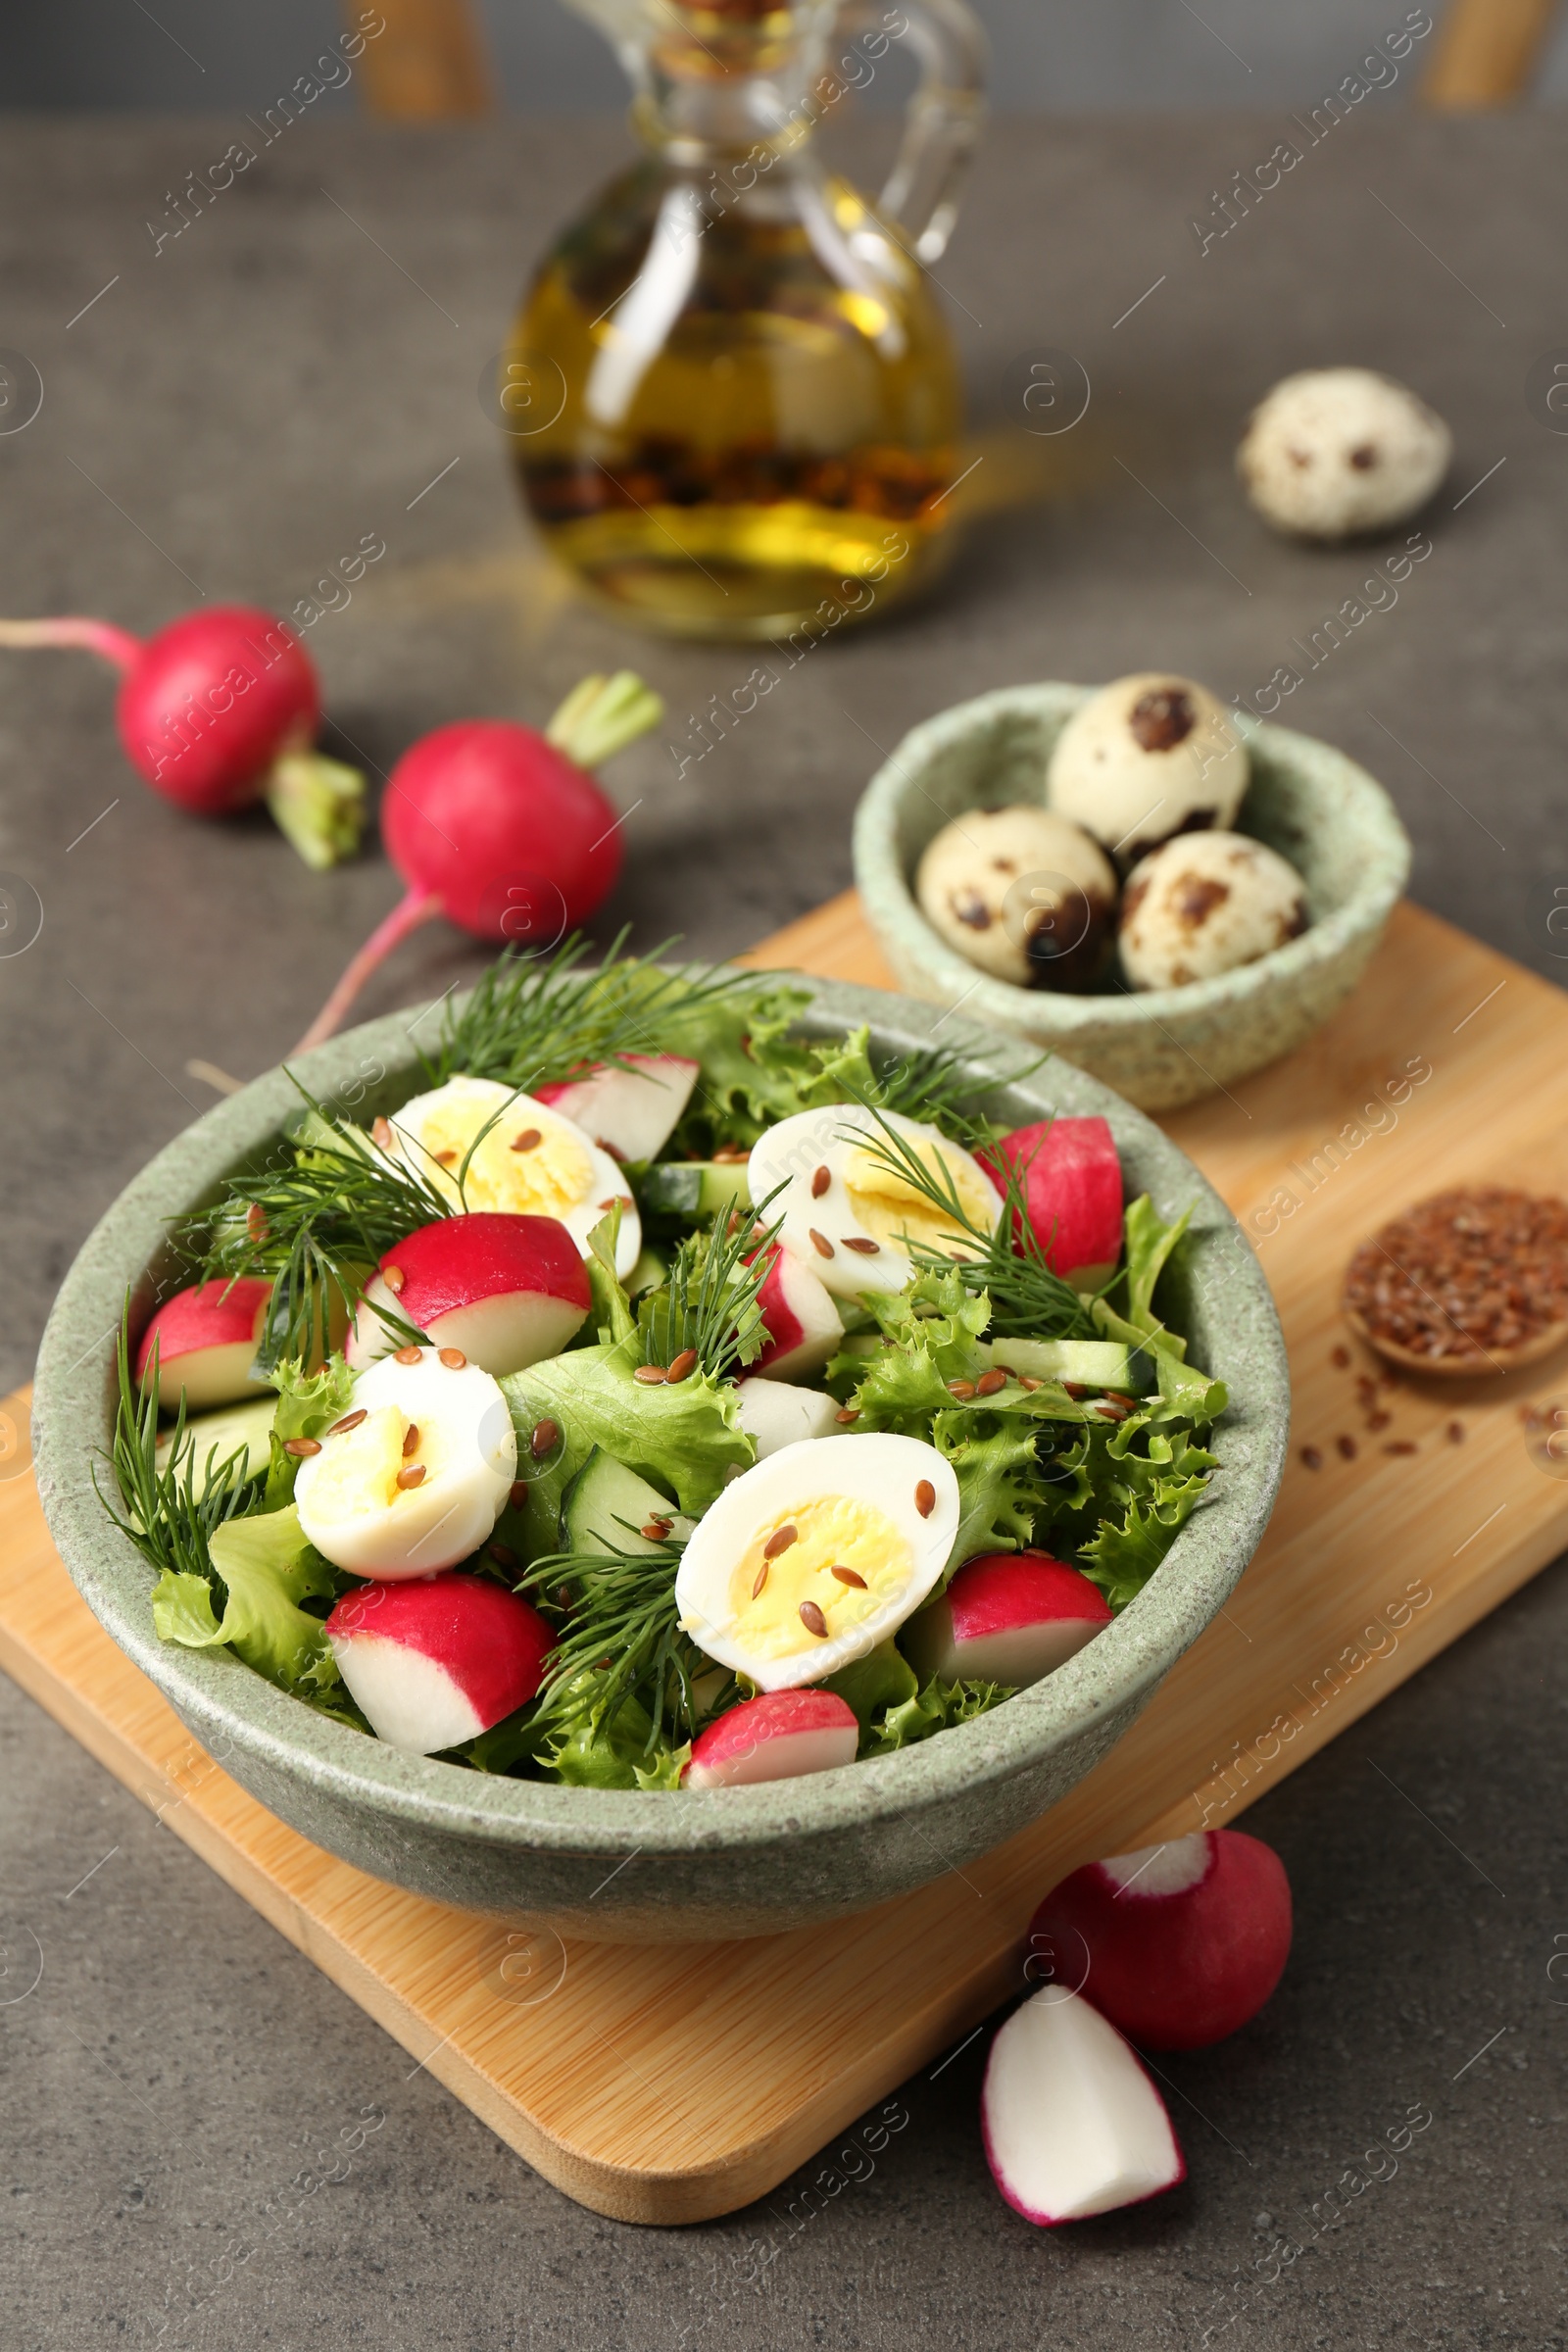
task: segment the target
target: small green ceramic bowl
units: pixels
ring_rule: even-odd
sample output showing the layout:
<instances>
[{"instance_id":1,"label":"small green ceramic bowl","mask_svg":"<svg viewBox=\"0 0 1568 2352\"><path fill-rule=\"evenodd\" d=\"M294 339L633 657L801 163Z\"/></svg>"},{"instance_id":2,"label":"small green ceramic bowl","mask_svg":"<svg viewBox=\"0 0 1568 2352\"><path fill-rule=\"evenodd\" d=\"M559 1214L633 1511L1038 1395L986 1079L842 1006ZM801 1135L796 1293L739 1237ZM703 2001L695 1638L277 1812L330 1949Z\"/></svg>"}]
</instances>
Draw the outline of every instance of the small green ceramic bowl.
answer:
<instances>
[{"instance_id":1,"label":"small green ceramic bowl","mask_svg":"<svg viewBox=\"0 0 1568 2352\"><path fill-rule=\"evenodd\" d=\"M1233 1399L1212 1441L1222 1468L1145 1592L1072 1661L994 1713L895 1755L779 1784L692 1794L605 1792L477 1774L401 1752L310 1710L221 1651L186 1650L158 1641L150 1614L151 1570L103 1514L90 1476L112 1435L114 1333L127 1289L143 1317L159 1281L177 1280L165 1221L219 1200L223 1178L267 1153L300 1102L284 1073L275 1070L209 1112L156 1157L112 1206L67 1275L42 1343L34 1396L34 1455L40 1497L62 1558L95 1614L225 1769L295 1830L370 1874L437 1899L609 1940L747 1936L868 1908L1001 1843L1058 1798L1105 1753L1228 1596L1259 1541L1279 1484L1289 1417L1288 1374L1279 1324L1263 1274L1225 1205L1181 1152L1137 1111L1067 1064L1049 1064L1018 1084L999 1079L1020 1059L1011 1044L944 1023L937 1043L958 1046L971 1062L975 1103L1013 1126L1054 1109L1106 1116L1123 1159L1129 1197L1147 1190L1164 1216L1195 1208L1165 1309ZM406 1014L364 1026L297 1062L317 1099L346 1102L363 1120L396 1108L420 1087ZM890 1057L931 1043L939 1016L898 996L819 984L801 1025L808 1035L834 1036L864 1020Z\"/></svg>"},{"instance_id":2,"label":"small green ceramic bowl","mask_svg":"<svg viewBox=\"0 0 1568 2352\"><path fill-rule=\"evenodd\" d=\"M1095 689L1055 682L1003 689L947 710L912 730L876 773L858 805L854 835L855 875L867 917L899 983L925 1002L961 1007L968 1017L1055 1051L1148 1110L1171 1109L1248 1075L1301 1044L1356 986L1407 879L1411 846L1389 797L1365 770L1327 744L1277 726L1244 720L1252 777L1237 825L1285 856L1305 881L1311 923L1302 936L1235 971L1175 989L1081 996L1026 989L983 975L935 932L914 902L912 880L922 853L941 827L966 810L1044 801L1046 761L1065 721Z\"/></svg>"}]
</instances>

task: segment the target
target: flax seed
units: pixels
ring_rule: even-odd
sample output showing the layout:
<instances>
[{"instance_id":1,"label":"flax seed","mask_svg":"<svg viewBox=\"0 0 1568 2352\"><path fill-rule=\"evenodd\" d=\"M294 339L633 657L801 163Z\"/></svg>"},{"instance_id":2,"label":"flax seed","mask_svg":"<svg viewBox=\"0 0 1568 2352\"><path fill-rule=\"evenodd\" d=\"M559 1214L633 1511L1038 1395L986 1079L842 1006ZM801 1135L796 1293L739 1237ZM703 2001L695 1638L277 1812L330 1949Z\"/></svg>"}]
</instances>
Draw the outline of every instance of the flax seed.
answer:
<instances>
[{"instance_id":1,"label":"flax seed","mask_svg":"<svg viewBox=\"0 0 1568 2352\"><path fill-rule=\"evenodd\" d=\"M253 1243L259 1243L267 1238L268 1224L266 1214L260 1203L252 1202L247 1209L246 1218L246 1228L248 1236Z\"/></svg>"},{"instance_id":2,"label":"flax seed","mask_svg":"<svg viewBox=\"0 0 1568 2352\"><path fill-rule=\"evenodd\" d=\"M762 1547L764 1560L770 1561L779 1556L798 1541L798 1528L792 1523L786 1523L771 1535Z\"/></svg>"},{"instance_id":3,"label":"flax seed","mask_svg":"<svg viewBox=\"0 0 1568 2352\"><path fill-rule=\"evenodd\" d=\"M412 1456L418 1448L420 1434L418 1425L411 1423L406 1432L402 1446L402 1453L406 1459Z\"/></svg>"},{"instance_id":4,"label":"flax seed","mask_svg":"<svg viewBox=\"0 0 1568 2352\"><path fill-rule=\"evenodd\" d=\"M1375 1343L1381 1340L1451 1371L1467 1364L1487 1371L1494 1353L1510 1353L1551 1329L1568 1323L1568 1200L1498 1188L1450 1190L1414 1205L1355 1251L1347 1276L1343 1301Z\"/></svg>"},{"instance_id":5,"label":"flax seed","mask_svg":"<svg viewBox=\"0 0 1568 2352\"><path fill-rule=\"evenodd\" d=\"M1323 1456L1321 1451L1316 1446L1308 1444L1299 1447L1299 1457L1304 1467L1314 1471L1320 1470L1323 1465Z\"/></svg>"},{"instance_id":6,"label":"flax seed","mask_svg":"<svg viewBox=\"0 0 1568 2352\"><path fill-rule=\"evenodd\" d=\"M458 1160L459 1154L455 1149L449 1149L435 1152L432 1156L436 1164L444 1167L449 1166Z\"/></svg>"},{"instance_id":7,"label":"flax seed","mask_svg":"<svg viewBox=\"0 0 1568 2352\"><path fill-rule=\"evenodd\" d=\"M838 1424L847 1426L858 1421L860 1416L859 1409L852 1407L843 1407L836 1413L835 1419Z\"/></svg>"},{"instance_id":8,"label":"flax seed","mask_svg":"<svg viewBox=\"0 0 1568 2352\"><path fill-rule=\"evenodd\" d=\"M635 1381L641 1385L650 1386L664 1384L668 1378L666 1367L650 1364L637 1367L633 1375Z\"/></svg>"},{"instance_id":9,"label":"flax seed","mask_svg":"<svg viewBox=\"0 0 1568 2352\"><path fill-rule=\"evenodd\" d=\"M1414 1442L1407 1440L1399 1440L1386 1443L1381 1450L1388 1455L1413 1455L1420 1449Z\"/></svg>"},{"instance_id":10,"label":"flax seed","mask_svg":"<svg viewBox=\"0 0 1568 2352\"><path fill-rule=\"evenodd\" d=\"M1344 1344L1335 1346L1332 1351L1331 1360L1336 1367L1342 1369L1348 1369L1352 1361L1350 1351Z\"/></svg>"},{"instance_id":11,"label":"flax seed","mask_svg":"<svg viewBox=\"0 0 1568 2352\"><path fill-rule=\"evenodd\" d=\"M689 1348L677 1352L667 1369L666 1378L669 1383L674 1384L685 1380L696 1367L698 1362L697 1350Z\"/></svg>"},{"instance_id":12,"label":"flax seed","mask_svg":"<svg viewBox=\"0 0 1568 2352\"><path fill-rule=\"evenodd\" d=\"M863 1591L868 1589L865 1580L854 1570L840 1565L834 1565L830 1572L833 1577L846 1586Z\"/></svg>"},{"instance_id":13,"label":"flax seed","mask_svg":"<svg viewBox=\"0 0 1568 2352\"><path fill-rule=\"evenodd\" d=\"M1367 1417L1367 1427L1369 1431L1376 1432L1390 1425L1393 1419L1392 1413L1382 1407L1374 1410Z\"/></svg>"},{"instance_id":14,"label":"flax seed","mask_svg":"<svg viewBox=\"0 0 1568 2352\"><path fill-rule=\"evenodd\" d=\"M976 1385L976 1396L986 1397L996 1395L1006 1387L1009 1375L1002 1368L993 1368L982 1375Z\"/></svg>"},{"instance_id":15,"label":"flax seed","mask_svg":"<svg viewBox=\"0 0 1568 2352\"><path fill-rule=\"evenodd\" d=\"M348 1414L334 1424L327 1432L328 1437L348 1433L363 1423L367 1417L367 1408L361 1408Z\"/></svg>"},{"instance_id":16,"label":"flax seed","mask_svg":"<svg viewBox=\"0 0 1568 2352\"><path fill-rule=\"evenodd\" d=\"M1463 1444L1467 1434L1464 1424L1454 1419L1446 1425L1445 1434L1448 1444Z\"/></svg>"},{"instance_id":17,"label":"flax seed","mask_svg":"<svg viewBox=\"0 0 1568 2352\"><path fill-rule=\"evenodd\" d=\"M298 1459L308 1458L319 1453L321 1449L319 1442L307 1437L296 1437L283 1441L283 1447L285 1452Z\"/></svg>"},{"instance_id":18,"label":"flax seed","mask_svg":"<svg viewBox=\"0 0 1568 2352\"><path fill-rule=\"evenodd\" d=\"M1356 1458L1358 1450L1355 1439L1348 1434L1340 1434L1336 1440L1336 1447L1343 1459L1348 1461Z\"/></svg>"},{"instance_id":19,"label":"flax seed","mask_svg":"<svg viewBox=\"0 0 1568 2352\"><path fill-rule=\"evenodd\" d=\"M411 1490L422 1484L426 1475L426 1466L420 1463L411 1463L398 1471L395 1483L400 1490Z\"/></svg>"},{"instance_id":20,"label":"flax seed","mask_svg":"<svg viewBox=\"0 0 1568 2352\"><path fill-rule=\"evenodd\" d=\"M829 1188L832 1180L829 1168L825 1164L817 1167L812 1178L810 1190L812 1199L820 1199Z\"/></svg>"},{"instance_id":21,"label":"flax seed","mask_svg":"<svg viewBox=\"0 0 1568 2352\"><path fill-rule=\"evenodd\" d=\"M934 1485L928 1480L921 1480L915 1486L913 1498L917 1512L923 1518L929 1518L935 1508L936 1494Z\"/></svg>"},{"instance_id":22,"label":"flax seed","mask_svg":"<svg viewBox=\"0 0 1568 2352\"><path fill-rule=\"evenodd\" d=\"M397 1349L394 1360L402 1364L412 1365L419 1362L424 1350L417 1347L410 1346Z\"/></svg>"},{"instance_id":23,"label":"flax seed","mask_svg":"<svg viewBox=\"0 0 1568 2352\"><path fill-rule=\"evenodd\" d=\"M821 1608L812 1600L805 1600L799 1604L799 1614L803 1623L811 1634L824 1639L829 1631Z\"/></svg>"},{"instance_id":24,"label":"flax seed","mask_svg":"<svg viewBox=\"0 0 1568 2352\"><path fill-rule=\"evenodd\" d=\"M488 1556L493 1563L504 1569L514 1569L517 1564L516 1554L505 1544L495 1540L487 1547Z\"/></svg>"},{"instance_id":25,"label":"flax seed","mask_svg":"<svg viewBox=\"0 0 1568 2352\"><path fill-rule=\"evenodd\" d=\"M752 1599L760 1597L767 1583L769 1572L769 1563L764 1559L754 1582L752 1592Z\"/></svg>"},{"instance_id":26,"label":"flax seed","mask_svg":"<svg viewBox=\"0 0 1568 2352\"><path fill-rule=\"evenodd\" d=\"M455 1370L465 1369L468 1361L463 1350L453 1348L444 1348L438 1350L438 1359L445 1368Z\"/></svg>"},{"instance_id":27,"label":"flax seed","mask_svg":"<svg viewBox=\"0 0 1568 2352\"><path fill-rule=\"evenodd\" d=\"M834 1245L826 1237L814 1229L808 1229L808 1236L811 1246L818 1255L824 1258L832 1258L835 1254Z\"/></svg>"},{"instance_id":28,"label":"flax seed","mask_svg":"<svg viewBox=\"0 0 1568 2352\"><path fill-rule=\"evenodd\" d=\"M406 1286L407 1277L403 1269L395 1264L386 1266L382 1272L382 1279L388 1291L395 1297L401 1296Z\"/></svg>"},{"instance_id":29,"label":"flax seed","mask_svg":"<svg viewBox=\"0 0 1568 2352\"><path fill-rule=\"evenodd\" d=\"M851 1236L841 1238L841 1247L857 1253L868 1255L880 1252L880 1245L869 1237Z\"/></svg>"},{"instance_id":30,"label":"flax seed","mask_svg":"<svg viewBox=\"0 0 1568 2352\"><path fill-rule=\"evenodd\" d=\"M970 1400L976 1396L976 1384L964 1379L956 1379L947 1384L949 1393L961 1402Z\"/></svg>"},{"instance_id":31,"label":"flax seed","mask_svg":"<svg viewBox=\"0 0 1568 2352\"><path fill-rule=\"evenodd\" d=\"M527 1481L519 1479L513 1483L510 1493L511 1507L517 1510L522 1509L526 1503L528 1493Z\"/></svg>"},{"instance_id":32,"label":"flax seed","mask_svg":"<svg viewBox=\"0 0 1568 2352\"><path fill-rule=\"evenodd\" d=\"M536 1127L528 1127L514 1138L509 1148L514 1153L525 1153L537 1149L542 1141L542 1132Z\"/></svg>"},{"instance_id":33,"label":"flax seed","mask_svg":"<svg viewBox=\"0 0 1568 2352\"><path fill-rule=\"evenodd\" d=\"M376 1147L384 1152L391 1152L394 1142L393 1130L385 1116L377 1116L373 1122L371 1130L372 1139Z\"/></svg>"},{"instance_id":34,"label":"flax seed","mask_svg":"<svg viewBox=\"0 0 1568 2352\"><path fill-rule=\"evenodd\" d=\"M533 1426L529 1443L530 1452L535 1459L541 1459L553 1449L560 1438L559 1426L553 1419L546 1417L541 1419ZM515 1490L513 1497L516 1501Z\"/></svg>"}]
</instances>

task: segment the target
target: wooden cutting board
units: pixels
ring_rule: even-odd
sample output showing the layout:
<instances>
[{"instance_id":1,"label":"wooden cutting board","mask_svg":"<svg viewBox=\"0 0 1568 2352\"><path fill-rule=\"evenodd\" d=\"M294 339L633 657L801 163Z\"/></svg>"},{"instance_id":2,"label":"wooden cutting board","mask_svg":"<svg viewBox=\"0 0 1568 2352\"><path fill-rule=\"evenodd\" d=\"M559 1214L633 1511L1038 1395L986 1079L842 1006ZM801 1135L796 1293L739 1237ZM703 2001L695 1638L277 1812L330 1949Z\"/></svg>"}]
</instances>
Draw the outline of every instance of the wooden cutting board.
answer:
<instances>
[{"instance_id":1,"label":"wooden cutting board","mask_svg":"<svg viewBox=\"0 0 1568 2352\"><path fill-rule=\"evenodd\" d=\"M1499 1381L1385 1388L1364 1410L1355 1386L1367 1359L1339 1364L1338 1280L1353 1244L1405 1203L1444 1185L1490 1179L1568 1193L1568 998L1433 917L1403 907L1355 998L1291 1060L1164 1122L1224 1194L1258 1246L1284 1319L1297 1395L1292 1457L1269 1535L1230 1602L1105 1761L1062 1802L1006 1846L899 1902L843 1923L740 1945L569 1946L411 1896L362 1875L291 1833L222 1773L91 1617L52 1550L29 1476L12 1476L0 1407L0 1664L171 1828L540 2172L583 2204L625 2221L695 2222L755 2200L913 2071L973 2032L1016 1984L1030 1910L1055 1879L1085 1859L1229 1820L1568 1546L1568 1468L1546 1452L1550 1406L1568 1398L1568 1356ZM851 895L766 941L751 958L880 986L888 979Z\"/></svg>"}]
</instances>

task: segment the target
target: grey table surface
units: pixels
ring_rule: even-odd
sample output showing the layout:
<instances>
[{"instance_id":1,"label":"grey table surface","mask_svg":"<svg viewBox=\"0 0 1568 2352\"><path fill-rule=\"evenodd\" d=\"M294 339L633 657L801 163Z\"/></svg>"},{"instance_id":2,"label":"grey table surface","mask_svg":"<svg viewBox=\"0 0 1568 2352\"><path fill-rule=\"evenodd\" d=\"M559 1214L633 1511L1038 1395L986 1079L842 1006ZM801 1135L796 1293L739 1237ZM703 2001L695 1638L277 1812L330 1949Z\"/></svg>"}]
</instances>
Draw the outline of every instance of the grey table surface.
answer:
<instances>
[{"instance_id":1,"label":"grey table surface","mask_svg":"<svg viewBox=\"0 0 1568 2352\"><path fill-rule=\"evenodd\" d=\"M975 2127L983 2040L902 2090L907 2120L864 2180L803 2203L811 2166L752 2211L688 2232L625 2229L579 2210L528 2171L11 1686L3 1685L5 2352L122 2342L236 2349L372 2342L393 2352L748 2346L1563 2344L1568 1922L1563 1756L1568 1593L1561 1563L1253 1810L1295 1882L1298 1938L1283 1987L1254 2026L1215 2051L1164 2063L1192 2177L1153 2206L1061 2233L1031 2230L993 2192ZM627 875L606 920L729 952L846 885L852 804L879 756L915 719L993 685L1166 663L1249 695L1367 577L1379 550L1311 552L1270 539L1238 498L1229 457L1248 405L1291 367L1354 360L1410 380L1453 422L1457 453L1424 565L1307 675L1285 714L1356 754L1389 783L1416 838L1415 896L1552 978L1568 949L1550 917L1568 896L1563 743L1568 444L1526 400L1531 365L1568 340L1560 278L1568 153L1560 118L1431 122L1369 108L1332 132L1206 254L1189 223L1288 128L1267 116L996 126L941 275L962 342L997 505L934 602L811 656L711 757L683 770L663 739L624 754L609 779L629 815ZM161 253L145 225L237 124L12 121L0 148L0 340L41 372L42 412L0 441L0 611L92 611L145 629L208 596L288 609L368 530L388 548L347 606L310 631L340 740L382 769L421 730L463 713L541 719L582 671L637 661L683 717L746 676L746 650L634 641L564 597L525 539L475 387L534 256L624 150L618 123L525 123L416 135L353 124L298 126ZM37 943L0 961L0 1343L6 1384L25 1377L53 1289L93 1220L145 1158L212 1099L192 1060L251 1076L286 1050L395 889L379 855L324 877L308 873L264 819L198 826L142 790L116 752L108 678L80 656L5 657L0 704L0 864L43 903ZM1041 466L1019 423L1020 363L1044 344L1071 350L1095 385L1085 424L1046 450L1050 497L1009 504ZM367 1012L438 992L477 966L472 945L428 929L375 982ZM1330 2194L1409 2113L1431 2117L1386 2180ZM357 2118L368 2134L340 2180L300 2181Z\"/></svg>"}]
</instances>

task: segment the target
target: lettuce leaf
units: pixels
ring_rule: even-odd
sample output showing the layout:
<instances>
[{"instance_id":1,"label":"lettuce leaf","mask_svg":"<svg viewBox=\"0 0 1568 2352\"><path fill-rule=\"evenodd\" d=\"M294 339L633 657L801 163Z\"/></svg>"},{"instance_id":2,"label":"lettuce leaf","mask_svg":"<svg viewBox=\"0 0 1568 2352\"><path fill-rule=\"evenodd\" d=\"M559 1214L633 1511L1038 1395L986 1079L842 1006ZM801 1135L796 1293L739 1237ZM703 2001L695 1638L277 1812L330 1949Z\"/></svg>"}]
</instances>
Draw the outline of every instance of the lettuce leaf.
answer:
<instances>
[{"instance_id":1,"label":"lettuce leaf","mask_svg":"<svg viewBox=\"0 0 1568 2352\"><path fill-rule=\"evenodd\" d=\"M595 1725L592 1714L583 1714L533 1759L546 1776L575 1787L631 1789L672 1789L680 1788L681 1775L690 1757L690 1741L674 1748L664 1737L654 1740L652 1719L638 1700L629 1696L622 1701L608 1724Z\"/></svg>"},{"instance_id":2,"label":"lettuce leaf","mask_svg":"<svg viewBox=\"0 0 1568 2352\"><path fill-rule=\"evenodd\" d=\"M320 1439L329 1427L352 1407L355 1378L341 1355L332 1355L320 1369L307 1376L299 1359L286 1359L268 1375L278 1396L271 1430L271 1460L262 1508L265 1513L274 1513L292 1502L299 1459L284 1450L284 1440L302 1438Z\"/></svg>"},{"instance_id":3,"label":"lettuce leaf","mask_svg":"<svg viewBox=\"0 0 1568 2352\"><path fill-rule=\"evenodd\" d=\"M975 1681L944 1682L934 1678L914 1695L887 1709L862 1739L858 1752L860 1758L887 1754L985 1713L1015 1693L1010 1688Z\"/></svg>"},{"instance_id":4,"label":"lettuce leaf","mask_svg":"<svg viewBox=\"0 0 1568 2352\"><path fill-rule=\"evenodd\" d=\"M156 1631L163 1640L191 1647L228 1646L250 1667L285 1690L306 1694L334 1686L340 1679L321 1619L298 1605L307 1598L333 1599L337 1574L304 1537L296 1509L291 1503L276 1510L229 1520L214 1529L208 1544L214 1568L222 1585L221 1617L214 1609L214 1588L198 1575L164 1570L151 1600Z\"/></svg>"},{"instance_id":5,"label":"lettuce leaf","mask_svg":"<svg viewBox=\"0 0 1568 2352\"><path fill-rule=\"evenodd\" d=\"M890 1637L862 1657L825 1679L820 1687L843 1698L855 1714L864 1734L875 1716L915 1697L918 1686L914 1673Z\"/></svg>"}]
</instances>

